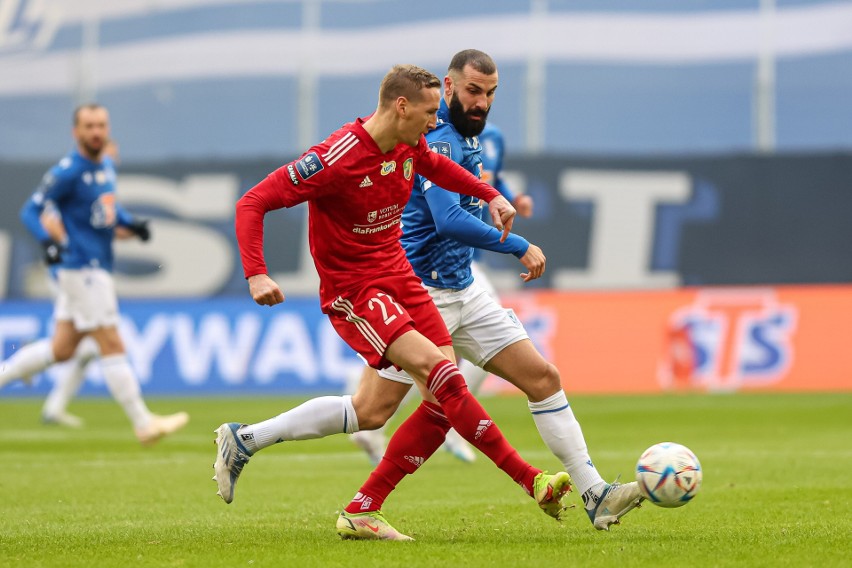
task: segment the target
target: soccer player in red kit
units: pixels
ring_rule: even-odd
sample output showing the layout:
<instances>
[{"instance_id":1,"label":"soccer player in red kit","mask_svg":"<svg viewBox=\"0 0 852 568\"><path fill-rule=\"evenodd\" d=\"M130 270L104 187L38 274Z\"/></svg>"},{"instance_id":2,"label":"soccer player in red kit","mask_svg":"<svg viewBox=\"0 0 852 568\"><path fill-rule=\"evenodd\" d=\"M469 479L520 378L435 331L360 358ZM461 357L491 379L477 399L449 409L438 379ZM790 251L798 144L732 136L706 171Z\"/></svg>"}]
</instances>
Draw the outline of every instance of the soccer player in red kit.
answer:
<instances>
[{"instance_id":1,"label":"soccer player in red kit","mask_svg":"<svg viewBox=\"0 0 852 568\"><path fill-rule=\"evenodd\" d=\"M236 233L250 293L258 304L271 306L285 301L283 292L268 275L263 256L263 218L268 211L308 201L310 247L320 279L321 306L339 335L371 366L380 369L393 365L407 371L417 382L431 411L442 417L529 493L546 513L558 519L563 509L562 496L571 489L568 473L545 474L523 460L471 394L455 364L450 336L439 312L410 265L400 242L400 217L410 197L415 171L443 187L487 201L495 225L507 236L515 213L508 201L492 188L447 158L429 150L423 135L435 126L440 99L440 80L428 71L412 65L396 65L382 80L376 113L346 125L297 160L278 169L239 199L236 212ZM214 465L219 494L228 504L233 500L234 486L250 455L277 442L323 437L335 433L351 433L363 426L358 424L359 409L385 403L378 389L351 397L318 397L267 421L256 424L225 423L216 429L218 454ZM365 499L359 511L346 510L338 520L338 530L344 537L411 540L388 524L380 511ZM341 533L341 523L350 530Z\"/></svg>"}]
</instances>

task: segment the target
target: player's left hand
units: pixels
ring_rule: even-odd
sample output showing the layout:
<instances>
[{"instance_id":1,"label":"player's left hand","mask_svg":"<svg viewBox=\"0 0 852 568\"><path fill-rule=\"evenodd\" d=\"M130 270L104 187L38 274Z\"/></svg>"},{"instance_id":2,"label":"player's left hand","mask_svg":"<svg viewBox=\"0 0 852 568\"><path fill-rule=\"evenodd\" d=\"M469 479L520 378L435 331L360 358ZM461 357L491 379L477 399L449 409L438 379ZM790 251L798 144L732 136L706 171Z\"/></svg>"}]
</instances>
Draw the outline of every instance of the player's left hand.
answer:
<instances>
[{"instance_id":1,"label":"player's left hand","mask_svg":"<svg viewBox=\"0 0 852 568\"><path fill-rule=\"evenodd\" d=\"M527 252L520 258L520 262L528 269L528 273L522 273L521 276L525 283L543 276L545 270L546 258L541 249L530 242Z\"/></svg>"},{"instance_id":2,"label":"player's left hand","mask_svg":"<svg viewBox=\"0 0 852 568\"><path fill-rule=\"evenodd\" d=\"M515 198L512 203L517 211L518 215L524 218L530 218L533 213L533 201L532 197L526 194L518 194Z\"/></svg>"},{"instance_id":3,"label":"player's left hand","mask_svg":"<svg viewBox=\"0 0 852 568\"><path fill-rule=\"evenodd\" d=\"M150 219L135 219L129 226L128 224L128 229L138 236L141 241L146 242L151 238L151 232L149 226Z\"/></svg>"},{"instance_id":4,"label":"player's left hand","mask_svg":"<svg viewBox=\"0 0 852 568\"><path fill-rule=\"evenodd\" d=\"M511 230L516 212L515 208L511 205L507 199L500 194L489 203L489 210L494 226L498 229L503 231L499 242L504 242Z\"/></svg>"}]
</instances>

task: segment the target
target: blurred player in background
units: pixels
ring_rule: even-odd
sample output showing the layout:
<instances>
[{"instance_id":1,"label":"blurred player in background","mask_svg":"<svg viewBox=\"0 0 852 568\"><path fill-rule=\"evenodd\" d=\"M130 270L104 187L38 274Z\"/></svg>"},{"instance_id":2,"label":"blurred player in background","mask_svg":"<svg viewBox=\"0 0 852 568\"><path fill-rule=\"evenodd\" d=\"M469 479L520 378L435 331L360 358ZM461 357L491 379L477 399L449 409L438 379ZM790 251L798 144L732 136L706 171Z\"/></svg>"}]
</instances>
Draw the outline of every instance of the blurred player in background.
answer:
<instances>
[{"instance_id":1,"label":"blurred player in background","mask_svg":"<svg viewBox=\"0 0 852 568\"><path fill-rule=\"evenodd\" d=\"M82 385L88 365L99 356L97 342L90 336L86 336L81 341L70 360L56 365L60 370L42 408L41 418L43 423L78 428L83 427L83 419L67 411L70 401L75 397ZM114 236L119 239L139 238L146 242L150 237L147 221L133 219L127 212L119 211ZM67 234L59 213L54 203L48 201L39 219L51 239L67 248ZM110 139L103 150L103 161L111 159L114 165L119 164L118 145ZM57 265L47 265L48 285L55 300L59 292L56 281ZM52 336L37 340L45 345L52 345ZM20 378L26 382L31 382L32 376L28 375ZM121 222L129 222L131 226L124 226ZM47 349L43 345L36 349Z\"/></svg>"},{"instance_id":2,"label":"blurred player in background","mask_svg":"<svg viewBox=\"0 0 852 568\"><path fill-rule=\"evenodd\" d=\"M21 210L22 221L43 247L46 263L55 266L58 290L54 311L56 323L52 343L38 342L25 346L0 365L0 386L16 378L31 376L56 363L71 359L84 337L90 336L96 341L102 371L108 388L131 422L138 440L144 444L150 444L184 426L189 421L185 412L162 416L151 413L143 400L139 383L126 357L124 346L118 331L118 307L111 272L113 264L112 242L116 225L123 225L145 241L151 235L146 222L132 218L115 202L115 171L112 160L104 154L109 138L109 116L106 108L94 103L76 108L73 117L73 134L77 147L48 172L31 198ZM54 225L49 232L42 222L44 209L50 202L56 207L67 240L65 244L54 238L62 235Z\"/></svg>"},{"instance_id":3,"label":"blurred player in background","mask_svg":"<svg viewBox=\"0 0 852 568\"><path fill-rule=\"evenodd\" d=\"M402 219L403 232L402 243L415 272L422 280L449 329L457 355L509 381L527 395L529 409L543 441L564 466L581 494L590 520L597 529L606 530L642 501L637 482L606 484L592 463L581 428L566 398L558 369L542 357L513 313L501 307L493 294L481 286L470 270L476 247L517 256L529 272L521 275L525 283L539 277L546 263L541 249L514 233L501 242L499 231L483 222L481 201L444 190L426 175L418 176ZM449 66L436 128L425 136L431 151L449 157L473 173L482 172L481 149L477 136L484 128L498 84L497 68L491 57L477 49L456 53ZM404 476L415 472L423 462L413 463L407 456L429 457L442 445L445 432L432 425L436 417L423 405L397 429L379 465L356 496L356 500L370 499L371 507L379 507ZM401 399L414 383L404 371L388 369L366 369L360 388L393 390ZM384 378L394 386L380 384ZM389 417L376 416L375 422Z\"/></svg>"},{"instance_id":4,"label":"blurred player in background","mask_svg":"<svg viewBox=\"0 0 852 568\"><path fill-rule=\"evenodd\" d=\"M423 390L424 406L441 423L441 440L450 424L521 486L547 514L558 518L563 511L562 497L570 488L570 477L563 472L550 476L523 460L469 391L455 364L450 336L436 307L413 271L399 242L401 215L408 201L416 171L427 175L443 186L487 202L495 224L507 237L515 212L511 205L496 190L427 146L423 135L434 127L440 99L440 80L424 69L410 65L395 65L382 81L376 112L346 125L293 162L277 170L243 196L237 204L236 233L250 293L259 305L276 305L285 299L278 285L269 278L263 256L263 220L266 212L308 201L310 247L320 278L320 304L340 336L373 368L395 365L406 370ZM316 438L380 425L360 422L361 414L372 415L371 406L388 404L383 389L360 391L358 396L318 397L269 420L253 425L226 423L217 428L215 472L219 495L229 504L233 499L235 482L253 453L279 442ZM342 511L336 527L343 537L411 540L390 526L376 507Z\"/></svg>"},{"instance_id":5,"label":"blurred player in background","mask_svg":"<svg viewBox=\"0 0 852 568\"><path fill-rule=\"evenodd\" d=\"M497 189L505 198L511 202L520 216L526 218L531 217L533 212L533 199L524 193L516 193L506 184L501 175L505 148L503 133L489 121L478 137L481 149L482 179ZM365 451L373 464L378 465L385 451L386 441L385 427L374 430L362 430L351 435L352 440ZM476 457L468 443L453 429L449 429L443 447L454 456L464 462L474 462ZM459 367L471 392L476 395L490 373L484 369L463 358L459 358ZM477 284L498 301L498 295L486 272L480 266L481 249L475 247L473 261L470 266L473 277ZM362 376L359 372L347 386L350 395L356 392ZM410 390L401 404L405 405L417 391Z\"/></svg>"}]
</instances>

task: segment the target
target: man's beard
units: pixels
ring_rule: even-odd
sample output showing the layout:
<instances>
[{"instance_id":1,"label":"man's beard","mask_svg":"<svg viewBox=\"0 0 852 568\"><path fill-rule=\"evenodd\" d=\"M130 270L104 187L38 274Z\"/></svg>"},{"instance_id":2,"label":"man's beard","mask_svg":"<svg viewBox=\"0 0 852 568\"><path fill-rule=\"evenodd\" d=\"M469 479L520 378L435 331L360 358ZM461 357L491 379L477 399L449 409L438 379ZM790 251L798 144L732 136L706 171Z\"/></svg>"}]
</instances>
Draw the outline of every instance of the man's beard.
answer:
<instances>
[{"instance_id":1,"label":"man's beard","mask_svg":"<svg viewBox=\"0 0 852 568\"><path fill-rule=\"evenodd\" d=\"M97 146L81 142L81 146L85 152L87 156L91 158L96 159L100 156L106 144L102 142Z\"/></svg>"},{"instance_id":2,"label":"man's beard","mask_svg":"<svg viewBox=\"0 0 852 568\"><path fill-rule=\"evenodd\" d=\"M450 120L458 132L464 137L469 137L478 136L483 130L485 126L487 116L490 112L490 108L484 111L477 109L465 112L458 96L454 93L451 98L449 105L449 114ZM481 120L472 120L469 116L477 116Z\"/></svg>"}]
</instances>

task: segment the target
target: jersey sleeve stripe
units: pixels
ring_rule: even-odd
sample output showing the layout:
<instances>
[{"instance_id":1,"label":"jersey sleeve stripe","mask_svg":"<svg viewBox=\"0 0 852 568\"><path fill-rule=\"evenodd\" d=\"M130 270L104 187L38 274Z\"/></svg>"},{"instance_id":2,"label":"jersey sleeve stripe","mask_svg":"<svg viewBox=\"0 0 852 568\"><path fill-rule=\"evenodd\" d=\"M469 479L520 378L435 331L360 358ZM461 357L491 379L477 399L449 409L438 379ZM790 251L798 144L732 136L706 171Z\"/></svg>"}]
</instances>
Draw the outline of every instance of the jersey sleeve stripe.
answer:
<instances>
[{"instance_id":1,"label":"jersey sleeve stripe","mask_svg":"<svg viewBox=\"0 0 852 568\"><path fill-rule=\"evenodd\" d=\"M332 165L344 155L353 147L358 143L359 139L351 132L343 136L340 140L330 147L327 153L323 155L328 165Z\"/></svg>"},{"instance_id":2,"label":"jersey sleeve stripe","mask_svg":"<svg viewBox=\"0 0 852 568\"><path fill-rule=\"evenodd\" d=\"M336 142L330 146L327 153L322 157L325 157L333 153L342 145L352 140L351 139L356 137L354 133L350 132L347 132Z\"/></svg>"}]
</instances>

